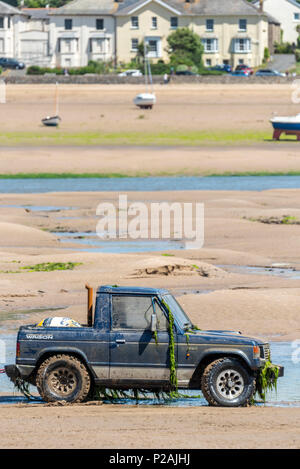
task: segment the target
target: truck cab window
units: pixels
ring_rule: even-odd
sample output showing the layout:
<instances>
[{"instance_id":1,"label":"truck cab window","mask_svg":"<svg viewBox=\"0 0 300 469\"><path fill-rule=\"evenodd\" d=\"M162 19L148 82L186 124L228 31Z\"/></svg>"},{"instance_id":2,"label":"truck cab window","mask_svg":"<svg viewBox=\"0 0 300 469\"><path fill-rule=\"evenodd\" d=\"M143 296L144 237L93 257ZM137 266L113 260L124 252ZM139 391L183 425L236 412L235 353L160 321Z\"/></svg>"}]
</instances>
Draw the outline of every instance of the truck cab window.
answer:
<instances>
[{"instance_id":1,"label":"truck cab window","mask_svg":"<svg viewBox=\"0 0 300 469\"><path fill-rule=\"evenodd\" d=\"M112 329L115 330L126 329L143 330L150 329L151 321L151 316L154 312L153 307L153 301L151 296L138 296L112 295ZM158 330L167 330L167 320L157 301L155 301L155 310L157 317L157 326Z\"/></svg>"}]
</instances>

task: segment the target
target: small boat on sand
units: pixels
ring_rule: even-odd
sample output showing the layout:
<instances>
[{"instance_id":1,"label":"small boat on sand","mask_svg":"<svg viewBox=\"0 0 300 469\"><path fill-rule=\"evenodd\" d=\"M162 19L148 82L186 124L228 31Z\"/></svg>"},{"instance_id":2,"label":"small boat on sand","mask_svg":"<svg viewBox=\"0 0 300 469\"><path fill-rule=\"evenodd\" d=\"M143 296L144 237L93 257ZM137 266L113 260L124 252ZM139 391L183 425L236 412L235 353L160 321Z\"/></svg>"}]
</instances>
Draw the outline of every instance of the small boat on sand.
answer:
<instances>
[{"instance_id":1,"label":"small boat on sand","mask_svg":"<svg viewBox=\"0 0 300 469\"><path fill-rule=\"evenodd\" d=\"M58 115L54 116L48 116L42 119L42 121L43 125L48 126L58 126L61 119Z\"/></svg>"},{"instance_id":2,"label":"small boat on sand","mask_svg":"<svg viewBox=\"0 0 300 469\"><path fill-rule=\"evenodd\" d=\"M134 104L142 109L152 109L153 106L156 102L156 96L152 93L140 93L142 94L138 94L134 99Z\"/></svg>"},{"instance_id":3,"label":"small boat on sand","mask_svg":"<svg viewBox=\"0 0 300 469\"><path fill-rule=\"evenodd\" d=\"M46 126L54 127L58 126L61 119L58 114L58 83L56 83L55 94L55 115L51 116L48 116L42 119L42 124Z\"/></svg>"},{"instance_id":4,"label":"small boat on sand","mask_svg":"<svg viewBox=\"0 0 300 469\"><path fill-rule=\"evenodd\" d=\"M273 127L274 131L273 135L273 139L279 140L281 134L283 133L289 135L296 135L298 140L300 140L300 113L295 116L274 116L270 121Z\"/></svg>"},{"instance_id":5,"label":"small boat on sand","mask_svg":"<svg viewBox=\"0 0 300 469\"><path fill-rule=\"evenodd\" d=\"M142 109L151 109L156 102L156 97L153 91L153 86L151 70L149 59L148 59L145 40L144 41L144 61L145 77L146 93L141 93L136 96L133 101L135 105ZM149 76L149 82L147 81ZM150 84L150 90L148 89Z\"/></svg>"}]
</instances>

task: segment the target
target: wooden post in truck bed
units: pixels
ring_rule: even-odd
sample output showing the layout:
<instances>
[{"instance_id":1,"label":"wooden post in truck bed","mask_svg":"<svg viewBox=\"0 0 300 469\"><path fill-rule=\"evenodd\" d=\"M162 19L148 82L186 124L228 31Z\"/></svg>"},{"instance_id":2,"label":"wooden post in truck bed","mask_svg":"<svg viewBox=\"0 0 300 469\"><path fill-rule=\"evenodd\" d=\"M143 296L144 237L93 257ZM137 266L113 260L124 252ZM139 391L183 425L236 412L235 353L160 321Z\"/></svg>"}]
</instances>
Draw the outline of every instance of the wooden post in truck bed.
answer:
<instances>
[{"instance_id":1,"label":"wooden post in truck bed","mask_svg":"<svg viewBox=\"0 0 300 469\"><path fill-rule=\"evenodd\" d=\"M88 291L87 306L87 323L89 327L92 327L93 325L93 288L86 284L85 286Z\"/></svg>"}]
</instances>

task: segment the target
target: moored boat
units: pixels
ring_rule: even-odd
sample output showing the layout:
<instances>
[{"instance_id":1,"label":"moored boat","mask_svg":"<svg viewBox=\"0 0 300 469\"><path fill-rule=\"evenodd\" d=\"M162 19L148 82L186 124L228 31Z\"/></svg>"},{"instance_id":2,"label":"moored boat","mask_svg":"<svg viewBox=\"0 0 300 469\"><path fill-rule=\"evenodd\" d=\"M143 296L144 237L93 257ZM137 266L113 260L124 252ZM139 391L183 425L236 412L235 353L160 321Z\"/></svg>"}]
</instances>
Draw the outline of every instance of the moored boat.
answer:
<instances>
[{"instance_id":1,"label":"moored boat","mask_svg":"<svg viewBox=\"0 0 300 469\"><path fill-rule=\"evenodd\" d=\"M140 93L142 94L138 94L134 99L134 104L143 109L152 109L153 106L156 102L156 96L152 93Z\"/></svg>"},{"instance_id":2,"label":"moored boat","mask_svg":"<svg viewBox=\"0 0 300 469\"><path fill-rule=\"evenodd\" d=\"M156 102L156 97L153 91L153 86L151 70L149 59L147 53L147 49L146 44L144 38L144 62L146 93L141 93L136 96L133 101L135 105L142 109L151 109ZM150 86L150 93L149 90L149 84ZM149 83L148 81L149 78Z\"/></svg>"},{"instance_id":3,"label":"moored boat","mask_svg":"<svg viewBox=\"0 0 300 469\"><path fill-rule=\"evenodd\" d=\"M59 116L47 116L47 117L42 119L42 121L43 125L48 126L58 126L61 119Z\"/></svg>"},{"instance_id":4,"label":"moored boat","mask_svg":"<svg viewBox=\"0 0 300 469\"><path fill-rule=\"evenodd\" d=\"M295 116L274 116L270 121L273 127L274 131L273 135L273 139L279 140L281 134L283 133L289 135L296 135L298 140L300 140L300 113Z\"/></svg>"}]
</instances>

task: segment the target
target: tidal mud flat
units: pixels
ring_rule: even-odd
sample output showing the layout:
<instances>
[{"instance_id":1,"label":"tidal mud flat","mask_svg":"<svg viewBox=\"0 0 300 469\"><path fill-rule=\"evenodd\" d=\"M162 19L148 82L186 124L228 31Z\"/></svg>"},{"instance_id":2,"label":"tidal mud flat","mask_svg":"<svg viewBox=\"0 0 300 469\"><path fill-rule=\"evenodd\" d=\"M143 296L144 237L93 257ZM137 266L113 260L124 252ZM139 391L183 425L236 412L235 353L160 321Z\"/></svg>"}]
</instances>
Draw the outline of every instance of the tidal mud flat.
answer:
<instances>
[{"instance_id":1,"label":"tidal mud flat","mask_svg":"<svg viewBox=\"0 0 300 469\"><path fill-rule=\"evenodd\" d=\"M108 284L166 287L173 293L191 318L202 329L241 330L245 334L268 339L274 349L274 360L284 358L296 378L282 378L286 398L273 406L232 409L210 408L206 405L196 406L140 405L114 404L58 407L17 401L18 395L5 387L0 414L1 447L96 448L297 448L300 444L298 393L299 364L292 362L292 342L300 338L299 311L300 261L299 226L300 216L300 189L297 177L288 188L265 187L237 190L210 187L205 190L172 190L166 183L162 190L121 188L122 179L114 181L110 191L85 192L82 187L76 192L58 190L24 194L25 180L14 181L18 190L7 191L10 181L0 180L0 338L10 337L9 360L14 354L14 338L19 325L36 323L47 316L67 316L84 323L86 315L86 281L93 286ZM37 173L89 172L135 176L145 172L152 175L199 175L232 172L300 172L298 145L293 142L272 143L258 140L262 134L248 142L224 144L227 133L254 131L272 134L267 119L275 109L284 114L294 114L294 106L290 103L288 86L277 93L266 88L228 87L208 89L182 87L176 103L174 99L178 89L159 89L161 106L144 117L131 105L131 94L136 91L127 87L101 94L101 89L80 91L75 95L72 87L66 88L62 97L63 122L62 133L94 131L99 134L109 127L114 134L108 147L88 145L80 147L63 145L51 147L39 123L44 110L50 103L49 88L38 87L31 96L25 87L8 88L7 118L1 142L7 144L8 137L15 134L15 127L24 131L27 135L20 135L19 146L2 147L0 153L0 174ZM120 190L128 196L128 202L143 202L148 208L152 202L201 202L205 208L205 241L202 249L186 250L176 238L171 246L160 239L150 248L148 242L106 243L95 236L97 221L96 208L101 201L117 204ZM140 136L147 129L152 135L163 130L173 139L176 132L189 133L191 124L195 132L200 126L208 131L214 126L223 140L213 147L209 141L199 146L181 148L152 146L128 147L125 138L121 146L112 147L117 131L132 132L137 126ZM85 101L81 123L76 117ZM31 122L28 116L28 104L31 99ZM71 268L52 269L53 264ZM245 117L245 105L249 111Z\"/></svg>"}]
</instances>

